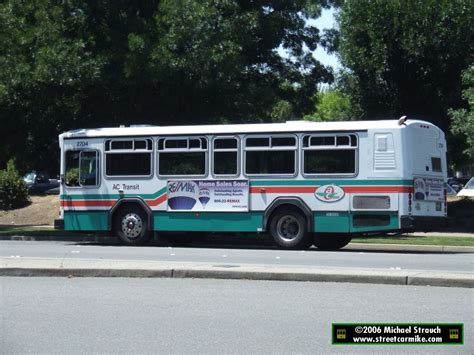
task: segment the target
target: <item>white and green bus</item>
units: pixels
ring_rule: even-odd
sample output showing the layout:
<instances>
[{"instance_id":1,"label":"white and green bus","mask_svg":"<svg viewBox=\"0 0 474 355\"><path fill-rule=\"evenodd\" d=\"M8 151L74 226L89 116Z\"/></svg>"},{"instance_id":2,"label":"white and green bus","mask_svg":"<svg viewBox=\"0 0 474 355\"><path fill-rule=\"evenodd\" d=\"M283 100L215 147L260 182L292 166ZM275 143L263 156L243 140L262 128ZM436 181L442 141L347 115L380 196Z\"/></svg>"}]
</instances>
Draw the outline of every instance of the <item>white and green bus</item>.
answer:
<instances>
[{"instance_id":1,"label":"white and green bus","mask_svg":"<svg viewBox=\"0 0 474 355\"><path fill-rule=\"evenodd\" d=\"M370 233L401 232L409 230L426 230L445 223L447 211L445 192L446 168L446 143L444 133L430 122L403 119L396 120L336 122L291 121L286 123L260 124L181 126L138 126L74 130L59 135L61 154L60 218L56 222L56 227L71 231L114 232L126 245L144 244L154 233L175 232L246 232L269 233L277 245L284 248L306 248L313 244L322 249L337 249L346 245L353 237Z\"/></svg>"}]
</instances>

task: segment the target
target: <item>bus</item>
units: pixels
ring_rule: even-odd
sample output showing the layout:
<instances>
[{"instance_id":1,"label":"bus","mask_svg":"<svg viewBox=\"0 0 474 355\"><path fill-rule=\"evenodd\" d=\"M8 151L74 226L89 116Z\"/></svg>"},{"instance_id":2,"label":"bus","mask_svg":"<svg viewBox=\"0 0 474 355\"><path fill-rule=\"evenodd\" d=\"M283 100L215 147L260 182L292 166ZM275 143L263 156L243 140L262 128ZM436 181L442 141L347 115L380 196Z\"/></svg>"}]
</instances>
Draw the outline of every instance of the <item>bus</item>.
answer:
<instances>
[{"instance_id":1,"label":"bus","mask_svg":"<svg viewBox=\"0 0 474 355\"><path fill-rule=\"evenodd\" d=\"M151 237L172 232L244 232L255 235L259 233L270 234L276 245L287 249L316 248L334 250L344 247L355 237L367 234L429 230L446 224L447 209L445 183L447 177L446 142L444 132L430 122L403 118L396 120L331 122L291 121L283 123L170 126L137 126L73 130L59 135L60 157L60 218L54 222L57 227L70 231L114 233L123 243L130 245L145 244Z\"/></svg>"}]
</instances>

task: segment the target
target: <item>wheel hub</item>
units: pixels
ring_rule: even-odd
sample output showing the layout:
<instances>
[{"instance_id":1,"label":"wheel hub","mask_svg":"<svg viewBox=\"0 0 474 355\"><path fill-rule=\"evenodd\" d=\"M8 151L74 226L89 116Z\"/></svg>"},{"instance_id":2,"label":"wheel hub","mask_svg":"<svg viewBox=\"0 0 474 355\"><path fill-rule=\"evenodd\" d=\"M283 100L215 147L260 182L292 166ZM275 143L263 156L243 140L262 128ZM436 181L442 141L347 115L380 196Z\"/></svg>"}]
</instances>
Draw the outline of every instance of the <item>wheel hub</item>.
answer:
<instances>
[{"instance_id":1,"label":"wheel hub","mask_svg":"<svg viewBox=\"0 0 474 355\"><path fill-rule=\"evenodd\" d=\"M123 217L121 225L122 229L122 232L129 238L137 238L141 233L143 229L143 224L142 220L138 214L134 213L129 213Z\"/></svg>"},{"instance_id":2,"label":"wheel hub","mask_svg":"<svg viewBox=\"0 0 474 355\"><path fill-rule=\"evenodd\" d=\"M300 231L299 222L294 216L288 215L281 218L280 219L277 224L277 231L280 237L281 238L288 241L295 240L293 239L297 238Z\"/></svg>"}]
</instances>

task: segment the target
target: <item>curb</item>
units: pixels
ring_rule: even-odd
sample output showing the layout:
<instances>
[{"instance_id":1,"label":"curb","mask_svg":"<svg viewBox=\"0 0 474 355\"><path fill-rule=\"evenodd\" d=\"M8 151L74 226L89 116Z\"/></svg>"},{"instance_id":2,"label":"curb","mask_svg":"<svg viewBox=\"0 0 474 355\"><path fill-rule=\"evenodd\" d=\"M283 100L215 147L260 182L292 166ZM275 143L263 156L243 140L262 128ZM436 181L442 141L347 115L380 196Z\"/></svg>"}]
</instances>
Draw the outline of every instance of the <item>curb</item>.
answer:
<instances>
[{"instance_id":1,"label":"curb","mask_svg":"<svg viewBox=\"0 0 474 355\"><path fill-rule=\"evenodd\" d=\"M136 278L188 278L211 279L254 280L279 281L334 282L404 285L474 288L474 279L472 274L460 273L426 272L404 271L364 270L324 268L278 267L255 265L235 265L218 264L214 265L203 263L173 263L134 261L100 260L77 259L71 260L58 259L10 258L1 258L0 276L21 277L113 277Z\"/></svg>"}]
</instances>

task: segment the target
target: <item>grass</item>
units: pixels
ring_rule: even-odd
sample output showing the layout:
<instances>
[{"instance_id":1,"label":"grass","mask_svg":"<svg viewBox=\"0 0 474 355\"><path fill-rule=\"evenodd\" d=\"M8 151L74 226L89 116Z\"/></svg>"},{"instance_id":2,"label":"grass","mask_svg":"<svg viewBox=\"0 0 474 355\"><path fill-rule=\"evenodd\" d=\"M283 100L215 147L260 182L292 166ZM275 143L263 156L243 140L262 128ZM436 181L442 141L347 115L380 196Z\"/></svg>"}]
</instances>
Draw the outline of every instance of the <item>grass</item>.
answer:
<instances>
[{"instance_id":1,"label":"grass","mask_svg":"<svg viewBox=\"0 0 474 355\"><path fill-rule=\"evenodd\" d=\"M444 236L440 234L439 236L411 236L406 235L390 236L356 237L352 241L352 243L386 244L420 245L443 246L469 246L474 247L474 237L456 237ZM0 237L15 236L59 236L64 237L73 236L77 237L81 236L86 237L94 236L94 234L88 233L69 232L67 231L56 230L51 226L37 227L39 226L0 226Z\"/></svg>"},{"instance_id":2,"label":"grass","mask_svg":"<svg viewBox=\"0 0 474 355\"><path fill-rule=\"evenodd\" d=\"M474 247L474 237L465 237L435 236L410 236L401 235L397 236L383 236L367 237L353 238L352 243L384 244L392 244L415 245L445 246L469 246Z\"/></svg>"},{"instance_id":3,"label":"grass","mask_svg":"<svg viewBox=\"0 0 474 355\"><path fill-rule=\"evenodd\" d=\"M0 226L0 236L90 236L93 234L85 233L81 233L55 230L53 226Z\"/></svg>"}]
</instances>

